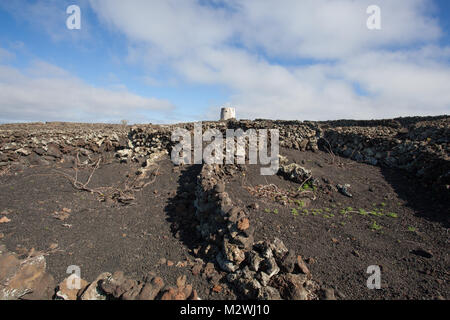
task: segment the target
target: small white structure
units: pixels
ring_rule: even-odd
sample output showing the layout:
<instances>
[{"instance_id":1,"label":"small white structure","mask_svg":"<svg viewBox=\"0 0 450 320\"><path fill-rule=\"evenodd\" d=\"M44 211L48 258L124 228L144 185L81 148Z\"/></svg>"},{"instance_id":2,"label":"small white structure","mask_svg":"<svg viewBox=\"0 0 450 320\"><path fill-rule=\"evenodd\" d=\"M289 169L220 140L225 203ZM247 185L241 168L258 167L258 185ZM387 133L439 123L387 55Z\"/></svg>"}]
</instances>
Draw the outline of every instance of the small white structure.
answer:
<instances>
[{"instance_id":1,"label":"small white structure","mask_svg":"<svg viewBox=\"0 0 450 320\"><path fill-rule=\"evenodd\" d=\"M236 119L236 113L235 108L227 107L223 107L221 110L221 121L232 119Z\"/></svg>"}]
</instances>

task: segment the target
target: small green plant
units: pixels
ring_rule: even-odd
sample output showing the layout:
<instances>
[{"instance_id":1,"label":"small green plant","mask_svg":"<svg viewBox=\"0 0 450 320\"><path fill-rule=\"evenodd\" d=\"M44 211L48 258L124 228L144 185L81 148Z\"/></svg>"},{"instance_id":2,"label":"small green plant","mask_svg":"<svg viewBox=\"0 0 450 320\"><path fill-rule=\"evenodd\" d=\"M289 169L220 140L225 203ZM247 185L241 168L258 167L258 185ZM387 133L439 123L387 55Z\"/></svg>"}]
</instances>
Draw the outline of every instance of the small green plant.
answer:
<instances>
[{"instance_id":1,"label":"small green plant","mask_svg":"<svg viewBox=\"0 0 450 320\"><path fill-rule=\"evenodd\" d=\"M311 181L307 181L307 182L302 185L303 186L298 187L298 191L300 192L301 191L312 191L310 190L316 191L317 188L316 188Z\"/></svg>"},{"instance_id":2,"label":"small green plant","mask_svg":"<svg viewBox=\"0 0 450 320\"><path fill-rule=\"evenodd\" d=\"M278 209L274 209L273 212L274 214L278 214L278 212L279 214Z\"/></svg>"},{"instance_id":3,"label":"small green plant","mask_svg":"<svg viewBox=\"0 0 450 320\"><path fill-rule=\"evenodd\" d=\"M381 202L380 204L383 208L384 206L385 208L386 204L385 202Z\"/></svg>"},{"instance_id":4,"label":"small green plant","mask_svg":"<svg viewBox=\"0 0 450 320\"><path fill-rule=\"evenodd\" d=\"M370 211L369 214L375 216L383 216L383 213L379 212L380 211L372 210L374 211Z\"/></svg>"},{"instance_id":5,"label":"small green plant","mask_svg":"<svg viewBox=\"0 0 450 320\"><path fill-rule=\"evenodd\" d=\"M327 212L331 212L331 209L329 208L324 208L324 211Z\"/></svg>"},{"instance_id":6,"label":"small green plant","mask_svg":"<svg viewBox=\"0 0 450 320\"><path fill-rule=\"evenodd\" d=\"M415 232L416 230L416 228L412 226L409 226L408 229L409 232Z\"/></svg>"},{"instance_id":7,"label":"small green plant","mask_svg":"<svg viewBox=\"0 0 450 320\"><path fill-rule=\"evenodd\" d=\"M374 220L370 226L370 229L377 231L382 229L382 226L378 225L375 220Z\"/></svg>"},{"instance_id":8,"label":"small green plant","mask_svg":"<svg viewBox=\"0 0 450 320\"><path fill-rule=\"evenodd\" d=\"M359 210L359 214L361 215L365 215L364 216L368 215L368 214L365 210L360 208Z\"/></svg>"},{"instance_id":9,"label":"small green plant","mask_svg":"<svg viewBox=\"0 0 450 320\"><path fill-rule=\"evenodd\" d=\"M387 216L394 218L398 218L398 214L396 213L390 212L392 213L388 213Z\"/></svg>"},{"instance_id":10,"label":"small green plant","mask_svg":"<svg viewBox=\"0 0 450 320\"><path fill-rule=\"evenodd\" d=\"M307 191L311 190L310 186L308 184L304 184L303 186L298 187L298 189L299 193L301 191Z\"/></svg>"},{"instance_id":11,"label":"small green plant","mask_svg":"<svg viewBox=\"0 0 450 320\"><path fill-rule=\"evenodd\" d=\"M297 210L298 209L293 208L292 207L291 212L294 216L298 216L299 214Z\"/></svg>"},{"instance_id":12,"label":"small green plant","mask_svg":"<svg viewBox=\"0 0 450 320\"><path fill-rule=\"evenodd\" d=\"M270 213L271 211L271 210L267 208L264 210L266 213Z\"/></svg>"},{"instance_id":13,"label":"small green plant","mask_svg":"<svg viewBox=\"0 0 450 320\"><path fill-rule=\"evenodd\" d=\"M303 208L305 206L305 202L301 200L295 200L295 202L298 206L299 208Z\"/></svg>"}]
</instances>

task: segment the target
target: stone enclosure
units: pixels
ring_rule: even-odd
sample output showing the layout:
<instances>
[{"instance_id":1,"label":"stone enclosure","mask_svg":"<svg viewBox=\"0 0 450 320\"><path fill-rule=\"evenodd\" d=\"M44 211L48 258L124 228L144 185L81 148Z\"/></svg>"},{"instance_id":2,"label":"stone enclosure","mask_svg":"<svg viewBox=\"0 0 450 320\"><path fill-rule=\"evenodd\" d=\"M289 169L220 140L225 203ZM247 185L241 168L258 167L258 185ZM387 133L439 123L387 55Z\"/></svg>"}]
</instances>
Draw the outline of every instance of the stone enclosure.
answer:
<instances>
[{"instance_id":1,"label":"stone enclosure","mask_svg":"<svg viewBox=\"0 0 450 320\"><path fill-rule=\"evenodd\" d=\"M235 288L242 299L284 299L307 300L323 298L333 299L334 295L316 283L301 255L290 250L277 237L272 241L255 242L253 236L254 228L246 213L246 209L236 206L229 197L224 182L241 169L241 165L210 165L204 164L198 176L195 194L195 218L198 222L197 231L204 241L201 251L202 256L226 273L226 281ZM203 129L216 128L223 132L227 129L279 129L281 147L299 150L324 151L376 166L396 168L414 175L429 187L448 194L450 182L450 116L420 117L385 120L359 121L347 120L320 122L305 121L233 120L203 123ZM31 165L49 165L57 161L71 161L80 154L87 157L109 152L114 160L139 162L170 151L176 142L171 142L171 133L177 126L193 131L193 124L124 126L120 125L83 125L59 123L50 127L45 124L0 125L0 170L4 171ZM144 281L129 280L121 273L103 273L92 283L83 283L83 287L74 291L64 287L64 283L57 286L50 275L45 272L45 258L41 255L31 256L23 260L2 248L0 252L0 299L15 299L25 297L39 299L199 299L195 290L181 277L173 288L164 286L164 280L151 273ZM297 182L301 183L310 178L307 172L301 172Z\"/></svg>"}]
</instances>

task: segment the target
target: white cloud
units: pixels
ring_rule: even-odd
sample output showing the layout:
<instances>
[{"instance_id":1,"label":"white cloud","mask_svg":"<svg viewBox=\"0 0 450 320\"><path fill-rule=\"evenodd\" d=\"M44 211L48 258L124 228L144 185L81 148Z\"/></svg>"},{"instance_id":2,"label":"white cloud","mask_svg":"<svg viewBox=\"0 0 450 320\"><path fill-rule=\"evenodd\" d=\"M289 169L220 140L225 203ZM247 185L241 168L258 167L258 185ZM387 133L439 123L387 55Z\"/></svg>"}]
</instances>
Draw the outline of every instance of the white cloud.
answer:
<instances>
[{"instance_id":1,"label":"white cloud","mask_svg":"<svg viewBox=\"0 0 450 320\"><path fill-rule=\"evenodd\" d=\"M222 85L234 91L229 102L238 106L239 116L251 118L262 117L288 119L374 118L448 113L450 109L450 96L446 86L450 83L449 48L440 48L435 44L442 32L436 20L431 18L429 12L433 10L432 2L424 0L377 0L382 12L382 31L370 31L366 28L367 8L373 1L332 0L278 1L239 0L221 1L141 1L99 0L90 3L101 19L114 31L119 31L128 37L130 44L129 62L145 64L151 70L162 65L172 70L179 78L189 83ZM358 92L355 86L359 87L366 92ZM398 48L389 52L386 48Z\"/></svg>"},{"instance_id":2,"label":"white cloud","mask_svg":"<svg viewBox=\"0 0 450 320\"><path fill-rule=\"evenodd\" d=\"M371 118L450 113L450 91L446 88L450 82L450 47L441 47L437 44L442 32L437 21L428 14L435 9L431 0L282 0L210 0L154 0L89 0L90 5L105 25L113 32L119 32L127 37L129 48L128 57L116 61L142 65L149 71L141 80L152 86L192 84L220 85L232 91L229 102L238 107L238 116L245 118L316 119L353 118ZM20 70L0 65L0 97L2 117L6 119L55 119L70 120L138 118L148 110L169 110L173 107L168 101L141 97L130 92L110 74L112 86L107 89L94 87L71 75L65 70L39 60L31 68ZM37 1L32 4L19 0L0 4L16 17L29 21L34 28L41 28L55 40L67 39L71 40L92 39L97 32L90 27L88 19L83 19L82 33L69 32L64 28L68 1ZM374 3L381 7L382 31L369 31L366 27L366 7ZM12 58L11 54L0 48L0 63ZM164 68L164 78L154 76L160 67ZM216 119L217 109L206 115ZM82 12L87 6L87 0L81 0Z\"/></svg>"},{"instance_id":3,"label":"white cloud","mask_svg":"<svg viewBox=\"0 0 450 320\"><path fill-rule=\"evenodd\" d=\"M437 39L441 33L438 23L425 14L431 10L430 0L378 0L377 4L382 8L382 32L373 32L366 28L367 8L374 1L364 0L288 0L278 1L240 0L214 1L225 5L217 7L205 5L208 1L185 0L180 2L172 0L155 1L137 0L132 1L110 0L97 0L90 3L101 19L111 27L119 30L129 37L133 42L150 46L173 58L178 58L205 48L217 49L228 45L230 41L236 42L248 49L263 49L271 56L305 57L330 59L341 58L359 51L376 48L385 45L405 45Z\"/></svg>"},{"instance_id":4,"label":"white cloud","mask_svg":"<svg viewBox=\"0 0 450 320\"><path fill-rule=\"evenodd\" d=\"M79 121L98 122L111 121L115 122L125 119L135 122L150 121L149 112L170 112L174 107L169 101L152 98L147 98L131 93L125 88L118 90L111 90L94 87L71 75L67 71L42 61L36 61L31 67L24 71L8 66L0 65L0 98L1 108L0 121L24 121L37 120L48 121L52 120L65 121Z\"/></svg>"},{"instance_id":5,"label":"white cloud","mask_svg":"<svg viewBox=\"0 0 450 320\"><path fill-rule=\"evenodd\" d=\"M376 49L385 45L407 45L438 38L441 32L436 21L426 17L425 13L430 10L429 1L419 0L379 0L375 3L381 8L382 26L382 31L371 31L366 28L367 17L366 10L374 1L362 0L355 1L347 0L286 0L282 1L234 0L240 10L239 19L241 23L238 31L242 36L244 43L250 47L262 47L270 56L307 57L317 59L329 59L344 58L366 50Z\"/></svg>"}]
</instances>

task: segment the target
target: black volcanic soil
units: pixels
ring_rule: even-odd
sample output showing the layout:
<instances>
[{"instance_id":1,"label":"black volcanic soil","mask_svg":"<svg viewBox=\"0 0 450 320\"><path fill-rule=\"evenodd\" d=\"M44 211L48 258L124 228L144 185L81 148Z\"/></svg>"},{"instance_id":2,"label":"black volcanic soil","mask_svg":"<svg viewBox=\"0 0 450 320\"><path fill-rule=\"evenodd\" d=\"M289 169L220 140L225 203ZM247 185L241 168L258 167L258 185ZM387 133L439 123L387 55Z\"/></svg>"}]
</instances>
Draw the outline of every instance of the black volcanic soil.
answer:
<instances>
[{"instance_id":1,"label":"black volcanic soil","mask_svg":"<svg viewBox=\"0 0 450 320\"><path fill-rule=\"evenodd\" d=\"M283 190L297 190L300 185L278 176L261 176L257 165L248 165L245 174L232 178L226 189L235 203L247 207L257 202L259 209L250 209L250 220L256 226L255 240L281 238L287 247L294 250L306 260L314 277L324 285L335 289L338 299L450 299L448 242L449 212L449 199L442 195L436 195L414 178L401 171L389 170L340 158L324 152L299 152L283 148L280 153L290 160L312 170L313 176L319 179L319 186L313 192L317 198L308 205L306 201L300 205L293 203L284 205L266 197L254 198L245 187L272 184ZM365 284L369 276L366 272L368 265L381 265L382 290L369 290ZM331 188L337 184L350 184L351 199ZM369 212L379 212L375 216Z\"/></svg>"},{"instance_id":2,"label":"black volcanic soil","mask_svg":"<svg viewBox=\"0 0 450 320\"><path fill-rule=\"evenodd\" d=\"M47 253L47 269L55 278L58 283L68 276L66 272L68 266L77 264L81 269L81 277L88 281L93 281L100 273L120 270L133 279L142 279L149 271L153 271L163 278L168 285L174 285L178 276L185 274L202 299L226 299L234 296L212 292L212 285L200 275L193 277L190 265L180 266L187 260L193 262L195 258L191 255L191 251L185 244L187 239L178 240L177 223L185 216L193 217L193 201L196 179L200 167L175 168L168 157L159 163L159 174L154 183L135 193L136 200L126 206L113 201L100 202L97 195L75 189L67 178L60 174L61 171L74 177L73 167L60 163L55 166L23 168L23 171L11 172L0 177L0 213L0 217L7 216L10 222L0 224L0 241L4 243L10 251L27 254L32 248ZM104 186L120 186L126 179L127 174L133 175L139 165L113 162L99 166L88 185L93 189ZM52 216L54 212L64 212L64 208L71 210L66 220L60 220ZM92 171L88 169L80 170L79 181L85 182ZM194 226L184 223L184 230ZM195 232L190 232L194 236L190 241L195 241ZM179 197L184 191L186 198Z\"/></svg>"},{"instance_id":3,"label":"black volcanic soil","mask_svg":"<svg viewBox=\"0 0 450 320\"><path fill-rule=\"evenodd\" d=\"M295 204L282 205L269 198L254 198L245 187L260 185L274 184L280 189L295 190L300 186L279 176L260 176L259 167L248 165L244 175L234 176L225 189L237 205L248 206L257 202L260 209L250 209L250 223L256 227L255 240L281 238L288 248L303 256L315 279L326 286L335 288L339 299L450 299L448 249L449 199L435 194L426 186L401 171L393 171L352 161L321 152L302 152L282 149L281 154L311 170L320 183L317 189L309 193L315 195L316 199L301 209ZM180 266L185 260L194 261L193 249L200 243L196 237L194 213L195 184L201 166L174 167L170 159L166 158L159 163L159 174L154 182L135 194L135 200L126 206L114 201L100 202L97 195L75 189L71 183L61 172L74 176L74 171L68 163L59 163L48 166L15 167L0 174L0 218L6 217L11 221L0 224L0 241L12 251L26 254L33 248L47 253L48 270L59 282L67 276L67 266L80 265L82 278L92 282L101 272L121 270L128 276L139 279L152 270L165 279L167 284L174 284L178 276L185 274L203 299L234 299L235 295L226 288L220 293L212 292L212 283L200 275L194 276L189 265ZM90 188L122 186L128 175L134 175L139 165L110 161L98 167L89 184ZM382 269L382 290L369 290L366 286L368 265L380 265ZM332 188L337 184L351 184L352 198L344 196ZM93 168L80 170L79 180L85 182ZM63 221L54 217L54 212L65 213L70 215ZM364 208L365 216L358 210ZM380 212L376 217L372 211ZM298 210L294 216L292 209Z\"/></svg>"}]
</instances>

